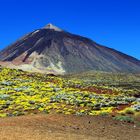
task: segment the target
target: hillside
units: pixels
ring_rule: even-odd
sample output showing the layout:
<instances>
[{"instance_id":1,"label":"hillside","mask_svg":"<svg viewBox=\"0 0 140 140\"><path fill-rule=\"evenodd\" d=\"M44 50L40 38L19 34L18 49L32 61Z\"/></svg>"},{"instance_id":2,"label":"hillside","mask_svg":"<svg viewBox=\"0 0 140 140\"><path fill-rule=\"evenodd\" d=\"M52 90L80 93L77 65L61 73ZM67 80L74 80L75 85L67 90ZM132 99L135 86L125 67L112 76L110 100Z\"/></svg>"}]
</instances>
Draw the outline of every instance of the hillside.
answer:
<instances>
[{"instance_id":1,"label":"hillside","mask_svg":"<svg viewBox=\"0 0 140 140\"><path fill-rule=\"evenodd\" d=\"M57 139L64 140L67 136L67 139L72 140L84 139L89 140L97 139L106 140L125 140L131 138L133 140L139 140L140 134L140 92L139 94L140 86L140 75L136 74L115 74L99 72L93 73L86 73L81 75L77 74L70 75L58 76L36 73L31 73L20 70L5 68L0 68L0 131L1 139L19 140L17 139L26 140L40 140L38 139L46 140Z\"/></svg>"},{"instance_id":2,"label":"hillside","mask_svg":"<svg viewBox=\"0 0 140 140\"><path fill-rule=\"evenodd\" d=\"M58 76L30 73L19 70L10 69L6 68L1 68L0 75L0 109L1 107L0 115L1 117L10 116L17 116L31 114L42 113L51 114L60 113L64 114L87 115L100 115L104 114L108 115L110 114L114 115L125 114L129 116L126 111L132 111L132 114L137 114L140 110L140 103L139 99L140 97L139 93L140 85L140 75L118 75L120 74L113 75L105 73L98 73L91 75L87 80L87 77L81 79L76 76L70 78L63 76Z\"/></svg>"}]
</instances>

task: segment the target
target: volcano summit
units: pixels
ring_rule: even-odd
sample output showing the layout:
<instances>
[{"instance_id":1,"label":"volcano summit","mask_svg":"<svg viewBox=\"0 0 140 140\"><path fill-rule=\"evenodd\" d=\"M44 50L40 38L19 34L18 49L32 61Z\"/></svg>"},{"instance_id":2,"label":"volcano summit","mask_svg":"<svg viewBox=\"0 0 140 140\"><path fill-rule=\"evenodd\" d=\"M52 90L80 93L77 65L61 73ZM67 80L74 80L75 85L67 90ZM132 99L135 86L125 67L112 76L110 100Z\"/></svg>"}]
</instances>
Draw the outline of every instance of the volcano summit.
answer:
<instances>
[{"instance_id":1,"label":"volcano summit","mask_svg":"<svg viewBox=\"0 0 140 140\"><path fill-rule=\"evenodd\" d=\"M110 48L100 45L93 41L87 38L78 35L72 34L57 27L49 23L48 25L40 29L34 31L26 35L0 52L0 60L2 65L6 65L10 67L18 68L23 70L41 72L60 74L75 73L90 71L95 71L118 72L125 72L140 73L140 61L132 57Z\"/></svg>"}]
</instances>

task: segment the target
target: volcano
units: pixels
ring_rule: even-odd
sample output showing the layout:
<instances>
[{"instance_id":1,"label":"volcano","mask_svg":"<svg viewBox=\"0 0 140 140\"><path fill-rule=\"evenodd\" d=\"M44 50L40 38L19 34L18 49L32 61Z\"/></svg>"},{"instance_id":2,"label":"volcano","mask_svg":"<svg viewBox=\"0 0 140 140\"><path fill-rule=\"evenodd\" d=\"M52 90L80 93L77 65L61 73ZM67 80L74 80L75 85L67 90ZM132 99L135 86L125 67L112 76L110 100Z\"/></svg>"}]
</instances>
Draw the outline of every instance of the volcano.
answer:
<instances>
[{"instance_id":1,"label":"volcano","mask_svg":"<svg viewBox=\"0 0 140 140\"><path fill-rule=\"evenodd\" d=\"M41 72L62 74L75 73L91 71L119 72L140 73L140 61L137 59L113 49L100 45L88 38L73 34L59 28L49 23L48 25L40 29L34 31L26 35L12 44L7 47L0 52L0 64L28 71L37 72Z\"/></svg>"}]
</instances>

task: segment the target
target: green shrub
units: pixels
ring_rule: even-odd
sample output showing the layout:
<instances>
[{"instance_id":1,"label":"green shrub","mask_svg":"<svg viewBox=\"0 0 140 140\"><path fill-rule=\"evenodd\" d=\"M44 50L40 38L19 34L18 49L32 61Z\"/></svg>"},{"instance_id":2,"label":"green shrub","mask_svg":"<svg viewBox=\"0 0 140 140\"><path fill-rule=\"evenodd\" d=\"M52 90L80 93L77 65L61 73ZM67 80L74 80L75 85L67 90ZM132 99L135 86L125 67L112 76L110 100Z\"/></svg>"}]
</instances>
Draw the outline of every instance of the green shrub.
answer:
<instances>
[{"instance_id":1,"label":"green shrub","mask_svg":"<svg viewBox=\"0 0 140 140\"><path fill-rule=\"evenodd\" d=\"M135 113L134 109L129 108L125 110L125 113L128 114L134 114Z\"/></svg>"},{"instance_id":2,"label":"green shrub","mask_svg":"<svg viewBox=\"0 0 140 140\"><path fill-rule=\"evenodd\" d=\"M16 111L15 110L12 114L14 115L12 116L19 116L24 115L24 112Z\"/></svg>"},{"instance_id":3,"label":"green shrub","mask_svg":"<svg viewBox=\"0 0 140 140\"><path fill-rule=\"evenodd\" d=\"M125 122L133 123L134 122L134 118L127 116L116 116L112 119Z\"/></svg>"},{"instance_id":4,"label":"green shrub","mask_svg":"<svg viewBox=\"0 0 140 140\"><path fill-rule=\"evenodd\" d=\"M108 116L110 114L106 112L102 112L98 115L103 116Z\"/></svg>"}]
</instances>

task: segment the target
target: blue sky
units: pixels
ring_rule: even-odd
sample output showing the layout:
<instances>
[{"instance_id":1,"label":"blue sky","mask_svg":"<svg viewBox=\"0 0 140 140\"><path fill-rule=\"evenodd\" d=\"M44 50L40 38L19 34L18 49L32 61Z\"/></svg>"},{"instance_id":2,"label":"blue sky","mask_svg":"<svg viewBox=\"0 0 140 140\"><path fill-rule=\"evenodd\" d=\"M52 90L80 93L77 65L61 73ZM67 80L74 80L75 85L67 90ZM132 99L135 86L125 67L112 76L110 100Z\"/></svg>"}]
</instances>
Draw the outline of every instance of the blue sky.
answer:
<instances>
[{"instance_id":1,"label":"blue sky","mask_svg":"<svg viewBox=\"0 0 140 140\"><path fill-rule=\"evenodd\" d=\"M12 43L25 34L34 30L42 27L49 23L51 23L70 32L88 37L100 44L113 48L140 59L140 0L0 0L0 47L1 49Z\"/></svg>"}]
</instances>

